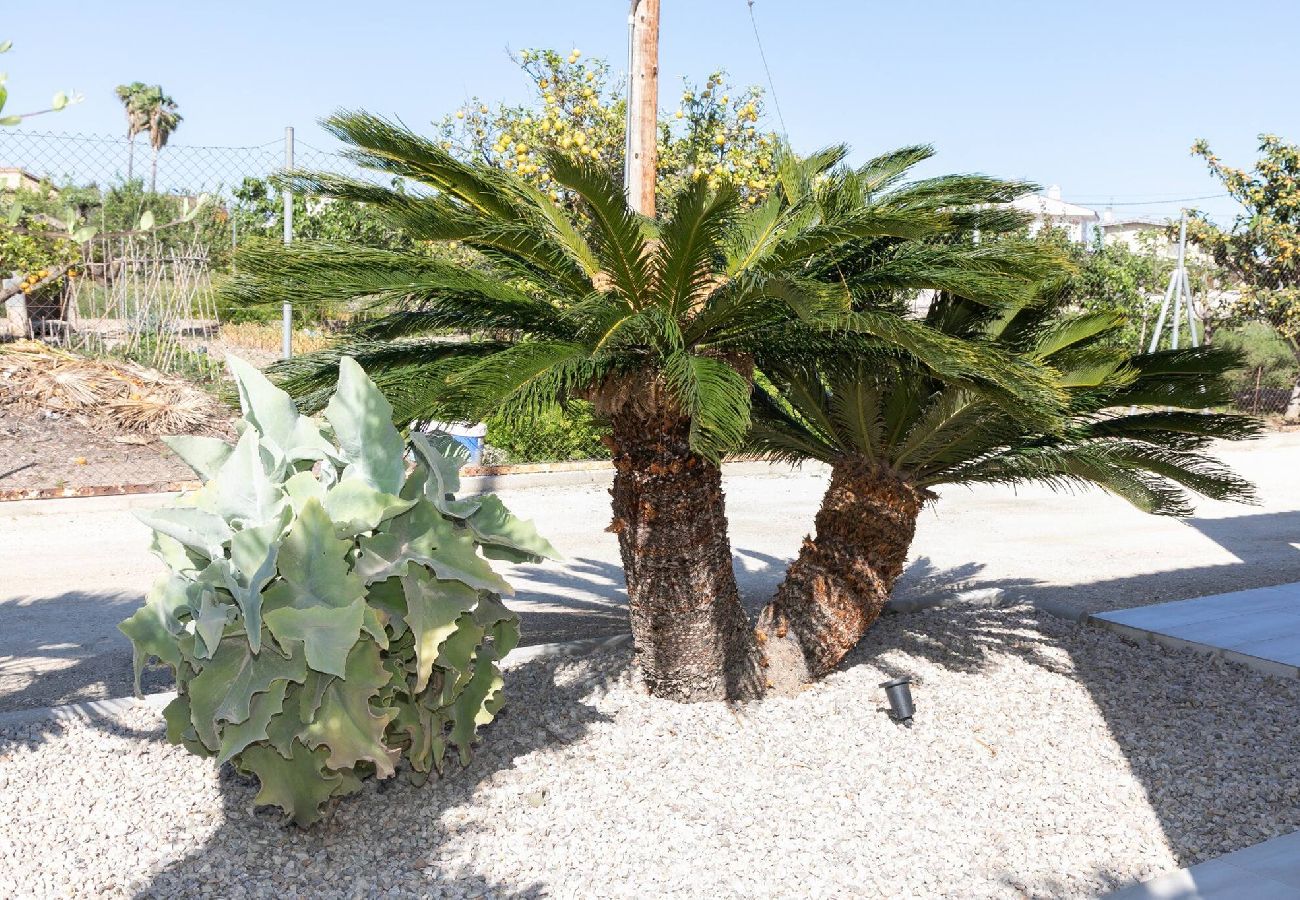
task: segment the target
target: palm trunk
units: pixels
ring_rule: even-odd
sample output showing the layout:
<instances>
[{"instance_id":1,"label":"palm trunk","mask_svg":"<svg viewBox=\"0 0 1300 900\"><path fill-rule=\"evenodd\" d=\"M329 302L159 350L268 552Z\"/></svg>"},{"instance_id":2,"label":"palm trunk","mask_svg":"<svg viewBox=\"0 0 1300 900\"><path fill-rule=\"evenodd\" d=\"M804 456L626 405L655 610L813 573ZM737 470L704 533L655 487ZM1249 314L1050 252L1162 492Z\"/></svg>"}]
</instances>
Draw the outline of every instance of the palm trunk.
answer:
<instances>
[{"instance_id":1,"label":"palm trunk","mask_svg":"<svg viewBox=\"0 0 1300 900\"><path fill-rule=\"evenodd\" d=\"M156 182L158 155L158 148L152 148L150 183L149 193L156 193Z\"/></svg>"},{"instance_id":2,"label":"palm trunk","mask_svg":"<svg viewBox=\"0 0 1300 900\"><path fill-rule=\"evenodd\" d=\"M748 699L762 694L762 682L754 652L754 634L739 599L732 564L719 467L689 450L689 421L674 412L646 411L629 404L611 416L615 472L612 493L613 521L609 529L618 534L628 593L635 654L647 688L654 696L681 701Z\"/></svg>"},{"instance_id":3,"label":"palm trunk","mask_svg":"<svg viewBox=\"0 0 1300 900\"><path fill-rule=\"evenodd\" d=\"M135 141L134 137L130 137L128 143L128 158L127 181L128 185L132 181L133 175L133 162Z\"/></svg>"},{"instance_id":4,"label":"palm trunk","mask_svg":"<svg viewBox=\"0 0 1300 900\"><path fill-rule=\"evenodd\" d=\"M768 676L778 692L789 692L832 671L855 646L881 613L904 566L922 505L934 495L909 483L896 472L860 458L850 456L833 464L830 483L815 520L816 536L805 539L799 555L759 619L758 629L768 665Z\"/></svg>"}]
</instances>

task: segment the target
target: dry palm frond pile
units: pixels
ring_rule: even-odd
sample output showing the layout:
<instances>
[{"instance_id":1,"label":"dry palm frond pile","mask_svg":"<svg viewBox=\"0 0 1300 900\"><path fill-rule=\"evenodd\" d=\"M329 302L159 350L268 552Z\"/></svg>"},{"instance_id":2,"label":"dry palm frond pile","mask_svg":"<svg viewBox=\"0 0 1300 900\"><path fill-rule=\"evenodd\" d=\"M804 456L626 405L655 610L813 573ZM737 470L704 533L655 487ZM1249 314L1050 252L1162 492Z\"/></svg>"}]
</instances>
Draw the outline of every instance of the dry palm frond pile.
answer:
<instances>
[{"instance_id":1,"label":"dry palm frond pile","mask_svg":"<svg viewBox=\"0 0 1300 900\"><path fill-rule=\"evenodd\" d=\"M108 430L153 435L182 434L220 434L230 431L231 412L215 398L183 381L132 362L89 358L53 348L34 340L0 346L0 404L12 404L28 414L43 410L71 416L93 430Z\"/></svg>"}]
</instances>

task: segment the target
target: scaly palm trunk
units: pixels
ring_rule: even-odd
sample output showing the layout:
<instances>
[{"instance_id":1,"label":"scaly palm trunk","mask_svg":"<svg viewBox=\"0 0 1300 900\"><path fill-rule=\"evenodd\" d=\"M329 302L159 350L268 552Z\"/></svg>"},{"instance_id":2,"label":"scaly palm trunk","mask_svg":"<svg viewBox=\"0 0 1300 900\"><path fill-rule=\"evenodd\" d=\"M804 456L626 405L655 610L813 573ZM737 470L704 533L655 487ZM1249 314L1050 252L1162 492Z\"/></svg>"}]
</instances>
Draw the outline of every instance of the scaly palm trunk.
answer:
<instances>
[{"instance_id":1,"label":"scaly palm trunk","mask_svg":"<svg viewBox=\"0 0 1300 900\"><path fill-rule=\"evenodd\" d=\"M158 147L152 149L150 182L149 193L156 193L156 183L158 156Z\"/></svg>"},{"instance_id":2,"label":"scaly palm trunk","mask_svg":"<svg viewBox=\"0 0 1300 900\"><path fill-rule=\"evenodd\" d=\"M135 142L134 136L130 136L128 140L128 156L127 181L128 185L132 181L133 175L133 162Z\"/></svg>"},{"instance_id":3,"label":"scaly palm trunk","mask_svg":"<svg viewBox=\"0 0 1300 900\"><path fill-rule=\"evenodd\" d=\"M613 519L610 529L618 534L628 593L635 652L647 689L655 696L682 701L746 699L761 695L763 689L754 651L754 634L740 602L731 560L720 468L689 450L689 421L676 413L638 409L629 404L611 416L615 473L612 491Z\"/></svg>"},{"instance_id":4,"label":"scaly palm trunk","mask_svg":"<svg viewBox=\"0 0 1300 900\"><path fill-rule=\"evenodd\" d=\"M834 463L829 485L815 520L816 536L805 538L802 549L775 595L760 615L758 626L768 676L776 692L789 692L828 673L855 647L883 609L897 578L901 575L922 505L934 495L913 485L893 471L855 456Z\"/></svg>"}]
</instances>

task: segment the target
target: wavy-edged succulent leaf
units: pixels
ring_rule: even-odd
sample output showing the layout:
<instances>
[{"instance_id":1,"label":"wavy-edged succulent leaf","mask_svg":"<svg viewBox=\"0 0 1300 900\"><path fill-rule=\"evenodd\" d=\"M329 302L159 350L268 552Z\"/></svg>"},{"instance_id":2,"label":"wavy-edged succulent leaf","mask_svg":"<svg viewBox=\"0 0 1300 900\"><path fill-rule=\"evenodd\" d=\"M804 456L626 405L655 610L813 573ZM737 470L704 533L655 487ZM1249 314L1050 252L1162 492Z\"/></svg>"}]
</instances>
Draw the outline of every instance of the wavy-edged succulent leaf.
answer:
<instances>
[{"instance_id":1,"label":"wavy-edged succulent leaf","mask_svg":"<svg viewBox=\"0 0 1300 900\"><path fill-rule=\"evenodd\" d=\"M246 639L241 636L232 636L222 640L212 657L186 687L191 703L193 725L200 740L211 750L216 751L220 745L219 731L224 723L239 724L249 717L252 698L257 693L267 690L278 680L303 681L307 673L305 658L299 653L286 658L268 648L256 655L251 652Z\"/></svg>"},{"instance_id":2,"label":"wavy-edged succulent leaf","mask_svg":"<svg viewBox=\"0 0 1300 900\"><path fill-rule=\"evenodd\" d=\"M344 678L330 681L324 691L319 709L305 731L305 743L312 748L329 747L326 765L335 770L351 768L363 760L373 764L380 779L394 775L393 754L383 740L389 722L396 714L396 709L386 708L377 713L370 707L370 700L387 684L389 676L382 666L379 648L371 642L363 640L357 643L348 656Z\"/></svg>"},{"instance_id":3,"label":"wavy-edged succulent leaf","mask_svg":"<svg viewBox=\"0 0 1300 900\"><path fill-rule=\"evenodd\" d=\"M486 632L485 628L476 622L473 613L466 612L457 620L455 630L441 643L436 664L448 672L449 676L444 683L441 698L444 706L452 703L473 676L473 661Z\"/></svg>"},{"instance_id":4,"label":"wavy-edged succulent leaf","mask_svg":"<svg viewBox=\"0 0 1300 900\"><path fill-rule=\"evenodd\" d=\"M480 600L474 611L475 621L492 636L494 651L498 659L502 659L518 646L521 637L519 625L519 616L511 610L494 594L480 594Z\"/></svg>"},{"instance_id":5,"label":"wavy-edged succulent leaf","mask_svg":"<svg viewBox=\"0 0 1300 900\"><path fill-rule=\"evenodd\" d=\"M284 489L295 515L300 515L304 506L309 499L315 499L323 505L328 487L310 471L297 472L284 482Z\"/></svg>"},{"instance_id":6,"label":"wavy-edged succulent leaf","mask_svg":"<svg viewBox=\"0 0 1300 900\"><path fill-rule=\"evenodd\" d=\"M471 757L471 750L478 726L491 722L503 701L502 695L503 679L491 652L480 652L474 662L473 675L454 702L451 714L452 726L450 739L458 748L461 765L468 765Z\"/></svg>"},{"instance_id":7,"label":"wavy-edged succulent leaf","mask_svg":"<svg viewBox=\"0 0 1300 900\"><path fill-rule=\"evenodd\" d=\"M249 717L243 722L225 727L221 732L217 758L217 764L224 763L255 742L268 740L267 730L272 718L281 713L284 705L286 690L291 682L286 681L276 681L267 691L256 694L252 699Z\"/></svg>"},{"instance_id":8,"label":"wavy-edged succulent leaf","mask_svg":"<svg viewBox=\"0 0 1300 900\"><path fill-rule=\"evenodd\" d=\"M189 751L201 757L210 757L215 754L199 740L193 726L189 699L181 692L162 711L166 725L166 737L169 743L182 745Z\"/></svg>"},{"instance_id":9,"label":"wavy-edged succulent leaf","mask_svg":"<svg viewBox=\"0 0 1300 900\"><path fill-rule=\"evenodd\" d=\"M295 644L303 645L308 666L316 671L344 677L349 653L358 640L364 619L365 601L359 597L351 603L342 607L315 605L304 607L287 606L268 610L264 617L267 626L279 644L285 647Z\"/></svg>"},{"instance_id":10,"label":"wavy-edged succulent leaf","mask_svg":"<svg viewBox=\"0 0 1300 900\"><path fill-rule=\"evenodd\" d=\"M151 531L150 550L175 574L191 577L208 565L209 559L186 549L185 545L170 536L157 531Z\"/></svg>"},{"instance_id":11,"label":"wavy-edged succulent leaf","mask_svg":"<svg viewBox=\"0 0 1300 900\"><path fill-rule=\"evenodd\" d=\"M203 588L176 576L166 576L158 580L146 596L144 604L131 616L118 625L119 630L132 642L135 693L140 694L140 679L144 668L150 658L156 658L174 667L181 666L181 653L177 643L177 635L184 629L179 616L198 602L197 597Z\"/></svg>"},{"instance_id":12,"label":"wavy-edged succulent leaf","mask_svg":"<svg viewBox=\"0 0 1300 900\"><path fill-rule=\"evenodd\" d=\"M401 489L405 475L403 442L392 422L393 410L391 405L354 359L346 356L340 359L338 385L324 412L348 461L343 478L358 477L382 493L396 495Z\"/></svg>"},{"instance_id":13,"label":"wavy-edged succulent leaf","mask_svg":"<svg viewBox=\"0 0 1300 900\"><path fill-rule=\"evenodd\" d=\"M457 630L460 617L474 610L479 598L478 592L460 582L439 580L430 576L426 570L418 569L401 579L407 608L406 620L415 637L416 673L415 692L421 692L425 689L438 658L441 645Z\"/></svg>"},{"instance_id":14,"label":"wavy-edged succulent leaf","mask_svg":"<svg viewBox=\"0 0 1300 900\"><path fill-rule=\"evenodd\" d=\"M337 451L321 433L319 427L309 418L301 415L289 395L278 388L252 365L236 357L227 356L227 364L236 381L244 420L258 431L279 469L299 460L326 460L337 455Z\"/></svg>"},{"instance_id":15,"label":"wavy-edged succulent leaf","mask_svg":"<svg viewBox=\"0 0 1300 900\"><path fill-rule=\"evenodd\" d=\"M259 653L262 622L263 591L276 574L280 540L292 511L286 507L281 510L280 518L265 525L244 529L233 536L231 544L231 576L228 580L228 588L234 597L243 617L252 652Z\"/></svg>"},{"instance_id":16,"label":"wavy-edged succulent leaf","mask_svg":"<svg viewBox=\"0 0 1300 900\"><path fill-rule=\"evenodd\" d=\"M348 792L351 786L341 773L328 771L324 763L330 752L324 747L312 751L303 744L295 741L287 758L268 745L254 744L246 748L240 756L239 769L257 776L260 788L253 801L258 805L277 805L297 826L306 827L322 818L321 807L333 796Z\"/></svg>"},{"instance_id":17,"label":"wavy-edged succulent leaf","mask_svg":"<svg viewBox=\"0 0 1300 900\"><path fill-rule=\"evenodd\" d=\"M415 500L407 500L397 495L380 491L367 481L359 479L344 479L329 489L322 503L326 512L334 523L336 532L341 537L350 537L375 530L380 524L396 515L409 509L414 505Z\"/></svg>"},{"instance_id":18,"label":"wavy-edged succulent leaf","mask_svg":"<svg viewBox=\"0 0 1300 900\"><path fill-rule=\"evenodd\" d=\"M320 502L313 499L308 500L281 543L278 560L278 569L283 580L274 584L265 594L268 605L289 606L301 609L314 606L345 607L364 595L364 586L360 577L350 571L347 556L352 548L352 541L336 537L333 524Z\"/></svg>"},{"instance_id":19,"label":"wavy-edged succulent leaf","mask_svg":"<svg viewBox=\"0 0 1300 900\"><path fill-rule=\"evenodd\" d=\"M479 542L484 545L484 555L489 553L488 547L512 550L536 561L546 558L557 560L561 558L557 550L539 533L531 520L522 520L513 515L496 495L487 495L481 498L478 510L466 519L466 523Z\"/></svg>"},{"instance_id":20,"label":"wavy-edged succulent leaf","mask_svg":"<svg viewBox=\"0 0 1300 900\"><path fill-rule=\"evenodd\" d=\"M473 514L479 507L479 500L455 499L454 494L460 490L459 471L467 457L465 448L446 435L439 434L429 435L412 431L410 436L412 448L419 461L423 463L423 471L418 466L408 482L422 485L425 494L440 512L458 518L464 518ZM424 478L420 479L416 473L425 472Z\"/></svg>"},{"instance_id":21,"label":"wavy-edged succulent leaf","mask_svg":"<svg viewBox=\"0 0 1300 900\"><path fill-rule=\"evenodd\" d=\"M214 478L234 448L229 444L219 438L195 435L163 436L162 441L174 452L201 478L206 481Z\"/></svg>"},{"instance_id":22,"label":"wavy-edged succulent leaf","mask_svg":"<svg viewBox=\"0 0 1300 900\"><path fill-rule=\"evenodd\" d=\"M411 563L430 567L438 578L461 581L474 588L512 594L512 589L478 553L469 531L458 528L439 513L429 501L421 500L410 510L390 520L387 529L374 535L361 538L354 572L369 583L407 574Z\"/></svg>"},{"instance_id":23,"label":"wavy-edged succulent leaf","mask_svg":"<svg viewBox=\"0 0 1300 900\"><path fill-rule=\"evenodd\" d=\"M263 459L262 444L257 431L246 429L233 450L221 467L213 481L216 491L216 511L228 522L242 526L261 525L277 518L287 503L284 491L274 483Z\"/></svg>"},{"instance_id":24,"label":"wavy-edged succulent leaf","mask_svg":"<svg viewBox=\"0 0 1300 900\"><path fill-rule=\"evenodd\" d=\"M155 510L136 512L136 518L155 531L168 536L211 559L224 557L224 546L231 541L233 531L222 517L206 510L189 507L167 507Z\"/></svg>"},{"instance_id":25,"label":"wavy-edged succulent leaf","mask_svg":"<svg viewBox=\"0 0 1300 900\"><path fill-rule=\"evenodd\" d=\"M199 594L197 607L193 611L192 625L199 641L195 649L198 659L209 659L217 648L227 626L237 609L232 605L221 601L216 592L210 589L202 589Z\"/></svg>"}]
</instances>

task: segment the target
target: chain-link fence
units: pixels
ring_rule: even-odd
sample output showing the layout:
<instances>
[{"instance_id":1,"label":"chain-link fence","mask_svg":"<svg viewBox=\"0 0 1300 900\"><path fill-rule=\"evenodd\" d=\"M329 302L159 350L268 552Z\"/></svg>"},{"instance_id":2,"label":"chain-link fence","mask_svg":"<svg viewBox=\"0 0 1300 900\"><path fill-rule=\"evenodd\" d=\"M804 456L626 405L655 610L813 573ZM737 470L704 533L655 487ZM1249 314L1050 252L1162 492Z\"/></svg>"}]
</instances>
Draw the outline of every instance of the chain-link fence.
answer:
<instances>
[{"instance_id":1,"label":"chain-link fence","mask_svg":"<svg viewBox=\"0 0 1300 900\"><path fill-rule=\"evenodd\" d=\"M207 146L168 144L154 153L147 140L129 141L122 137L44 132L20 128L0 129L0 186L10 190L22 188L38 189L43 181L54 186L96 186L102 189L138 178L153 192L191 196L204 193L227 196L248 177L264 178L284 169L286 162L286 136L253 146ZM294 165L300 168L353 172L356 167L336 154L297 140L294 147Z\"/></svg>"}]
</instances>

